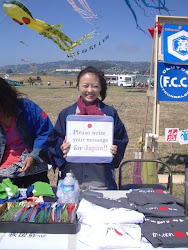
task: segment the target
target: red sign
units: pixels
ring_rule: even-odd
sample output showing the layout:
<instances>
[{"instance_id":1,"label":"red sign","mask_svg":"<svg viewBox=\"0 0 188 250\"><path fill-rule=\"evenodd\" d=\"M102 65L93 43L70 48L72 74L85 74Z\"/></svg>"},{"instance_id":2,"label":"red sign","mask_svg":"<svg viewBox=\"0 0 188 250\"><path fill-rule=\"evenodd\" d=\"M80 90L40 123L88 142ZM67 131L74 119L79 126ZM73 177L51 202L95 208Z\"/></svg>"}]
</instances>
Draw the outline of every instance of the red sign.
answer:
<instances>
[{"instance_id":1,"label":"red sign","mask_svg":"<svg viewBox=\"0 0 188 250\"><path fill-rule=\"evenodd\" d=\"M165 141L168 142L177 142L178 140L179 128L166 128L165 131Z\"/></svg>"}]
</instances>

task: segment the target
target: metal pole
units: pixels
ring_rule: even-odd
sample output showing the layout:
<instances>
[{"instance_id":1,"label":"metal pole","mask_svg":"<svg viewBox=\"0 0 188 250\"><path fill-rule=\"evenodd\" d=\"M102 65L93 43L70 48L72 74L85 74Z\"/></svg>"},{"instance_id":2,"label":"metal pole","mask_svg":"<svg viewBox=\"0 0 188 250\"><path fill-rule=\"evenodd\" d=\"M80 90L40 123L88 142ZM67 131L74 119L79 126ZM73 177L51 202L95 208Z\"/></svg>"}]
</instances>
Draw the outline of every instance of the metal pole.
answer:
<instances>
[{"instance_id":1,"label":"metal pole","mask_svg":"<svg viewBox=\"0 0 188 250\"><path fill-rule=\"evenodd\" d=\"M185 211L185 215L188 216L188 157L186 157L184 158L185 168L185 196L184 205Z\"/></svg>"},{"instance_id":2,"label":"metal pole","mask_svg":"<svg viewBox=\"0 0 188 250\"><path fill-rule=\"evenodd\" d=\"M156 108L157 104L157 79L158 63L158 30L156 27L154 30L155 47L154 56L155 54L154 70L154 90L153 107L153 116L152 129L152 133L155 134L156 134L156 114L157 116L156 112L157 106Z\"/></svg>"}]
</instances>

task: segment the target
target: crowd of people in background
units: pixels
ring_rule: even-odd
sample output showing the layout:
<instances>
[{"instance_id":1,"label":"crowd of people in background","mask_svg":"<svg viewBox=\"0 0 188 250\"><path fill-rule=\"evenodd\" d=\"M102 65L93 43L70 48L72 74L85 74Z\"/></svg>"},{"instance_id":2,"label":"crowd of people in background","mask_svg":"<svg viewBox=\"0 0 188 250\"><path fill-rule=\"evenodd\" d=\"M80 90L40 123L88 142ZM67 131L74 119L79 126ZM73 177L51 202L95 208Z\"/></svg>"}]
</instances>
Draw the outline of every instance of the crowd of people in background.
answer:
<instances>
[{"instance_id":1,"label":"crowd of people in background","mask_svg":"<svg viewBox=\"0 0 188 250\"><path fill-rule=\"evenodd\" d=\"M31 86L43 86L43 81L41 77L39 76L35 77L37 78L28 77L30 78L27 80L25 80L15 81L15 83L23 84L29 84ZM148 88L149 86L149 85L148 81L137 81L133 84L132 88ZM62 87L65 86L73 86L74 84L74 82L69 80L65 80L63 84L62 82ZM115 86L118 84L111 81L107 81L107 85L110 86ZM47 86L52 86L52 81L50 80L47 81ZM14 81L10 80L11 79L6 79L10 84L14 82ZM151 87L153 87L153 81L151 84Z\"/></svg>"},{"instance_id":2,"label":"crowd of people in background","mask_svg":"<svg viewBox=\"0 0 188 250\"><path fill-rule=\"evenodd\" d=\"M73 86L73 82L68 80L65 80L65 85Z\"/></svg>"}]
</instances>

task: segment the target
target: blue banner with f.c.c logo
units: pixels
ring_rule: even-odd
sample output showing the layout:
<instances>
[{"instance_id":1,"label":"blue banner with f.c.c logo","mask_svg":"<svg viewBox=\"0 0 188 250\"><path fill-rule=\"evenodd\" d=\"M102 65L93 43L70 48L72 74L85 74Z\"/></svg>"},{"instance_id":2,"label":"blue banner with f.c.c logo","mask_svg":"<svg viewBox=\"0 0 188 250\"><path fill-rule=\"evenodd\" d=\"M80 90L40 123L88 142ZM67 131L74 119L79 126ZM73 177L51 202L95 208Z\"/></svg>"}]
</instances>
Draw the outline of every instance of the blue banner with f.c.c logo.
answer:
<instances>
[{"instance_id":1,"label":"blue banner with f.c.c logo","mask_svg":"<svg viewBox=\"0 0 188 250\"><path fill-rule=\"evenodd\" d=\"M177 65L160 62L158 63L157 90L157 100L160 101L171 101L188 102L188 65Z\"/></svg>"},{"instance_id":2,"label":"blue banner with f.c.c logo","mask_svg":"<svg viewBox=\"0 0 188 250\"><path fill-rule=\"evenodd\" d=\"M163 38L164 44L163 49L164 47L164 61L167 62L177 62L188 63L188 25L169 24L165 24L164 27L164 34Z\"/></svg>"}]
</instances>

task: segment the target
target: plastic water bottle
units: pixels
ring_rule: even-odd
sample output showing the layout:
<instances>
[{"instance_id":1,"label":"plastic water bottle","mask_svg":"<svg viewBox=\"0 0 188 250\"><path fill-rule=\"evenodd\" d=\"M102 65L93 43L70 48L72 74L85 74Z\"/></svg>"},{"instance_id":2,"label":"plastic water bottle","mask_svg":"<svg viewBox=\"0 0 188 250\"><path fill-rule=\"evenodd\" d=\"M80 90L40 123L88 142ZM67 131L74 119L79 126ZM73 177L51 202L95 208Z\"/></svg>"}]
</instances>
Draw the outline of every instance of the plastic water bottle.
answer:
<instances>
[{"instance_id":1,"label":"plastic water bottle","mask_svg":"<svg viewBox=\"0 0 188 250\"><path fill-rule=\"evenodd\" d=\"M78 203L80 191L80 189L78 180L75 179L74 190L75 199L75 203Z\"/></svg>"},{"instance_id":2,"label":"plastic water bottle","mask_svg":"<svg viewBox=\"0 0 188 250\"><path fill-rule=\"evenodd\" d=\"M76 202L74 188L75 183L75 179L72 174L73 173L66 173L66 177L63 180L63 203L74 203Z\"/></svg>"},{"instance_id":3,"label":"plastic water bottle","mask_svg":"<svg viewBox=\"0 0 188 250\"><path fill-rule=\"evenodd\" d=\"M63 203L63 180L62 179L58 181L58 185L56 195L58 198L58 202Z\"/></svg>"},{"instance_id":4,"label":"plastic water bottle","mask_svg":"<svg viewBox=\"0 0 188 250\"><path fill-rule=\"evenodd\" d=\"M58 202L63 203L78 203L80 191L80 189L78 180L75 179L73 174L71 173L67 173L65 178L58 181L58 185L56 194L58 198Z\"/></svg>"}]
</instances>

